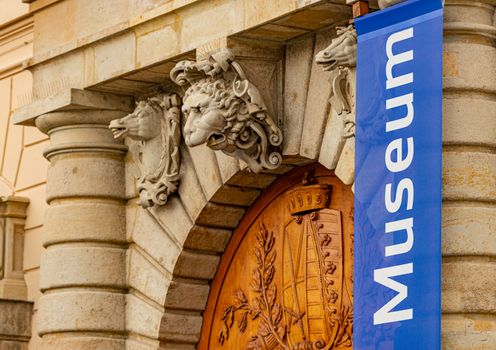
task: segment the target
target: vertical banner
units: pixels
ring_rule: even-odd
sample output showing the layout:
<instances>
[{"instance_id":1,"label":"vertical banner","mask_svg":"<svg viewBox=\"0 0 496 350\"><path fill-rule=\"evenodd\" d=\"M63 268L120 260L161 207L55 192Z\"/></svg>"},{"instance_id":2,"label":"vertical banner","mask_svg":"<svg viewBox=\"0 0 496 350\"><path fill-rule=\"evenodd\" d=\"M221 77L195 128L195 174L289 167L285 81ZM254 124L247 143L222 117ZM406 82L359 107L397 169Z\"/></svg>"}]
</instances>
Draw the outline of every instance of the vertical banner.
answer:
<instances>
[{"instance_id":1,"label":"vertical banner","mask_svg":"<svg viewBox=\"0 0 496 350\"><path fill-rule=\"evenodd\" d=\"M401 350L440 349L441 249L441 199L442 115L442 53L443 7L441 0L411 0L385 10L361 17L355 23L358 34L356 144L354 284L354 350Z\"/></svg>"}]
</instances>

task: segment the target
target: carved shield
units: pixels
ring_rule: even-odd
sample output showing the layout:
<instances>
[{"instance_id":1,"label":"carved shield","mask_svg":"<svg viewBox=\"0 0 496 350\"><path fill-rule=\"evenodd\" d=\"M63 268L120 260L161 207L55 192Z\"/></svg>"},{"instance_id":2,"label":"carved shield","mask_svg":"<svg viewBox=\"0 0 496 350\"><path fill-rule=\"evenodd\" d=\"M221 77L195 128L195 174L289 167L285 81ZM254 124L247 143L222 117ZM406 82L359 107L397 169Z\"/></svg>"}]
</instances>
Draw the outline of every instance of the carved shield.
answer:
<instances>
[{"instance_id":1,"label":"carved shield","mask_svg":"<svg viewBox=\"0 0 496 350\"><path fill-rule=\"evenodd\" d=\"M288 339L291 346L295 348L299 346L310 349L327 349L331 347L337 335L338 311L341 310L342 302L341 298L343 286L343 251L341 221L341 214L338 210L323 209L318 212L313 212L294 219L285 227L284 235L282 300L286 324L289 328Z\"/></svg>"}]
</instances>

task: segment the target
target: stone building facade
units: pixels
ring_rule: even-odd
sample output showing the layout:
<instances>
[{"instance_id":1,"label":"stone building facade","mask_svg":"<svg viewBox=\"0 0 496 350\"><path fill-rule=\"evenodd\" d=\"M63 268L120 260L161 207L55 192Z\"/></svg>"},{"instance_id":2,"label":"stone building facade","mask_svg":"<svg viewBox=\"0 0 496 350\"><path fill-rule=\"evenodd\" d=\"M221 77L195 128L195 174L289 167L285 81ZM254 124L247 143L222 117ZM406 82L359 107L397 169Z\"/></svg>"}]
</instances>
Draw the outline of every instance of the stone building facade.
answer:
<instances>
[{"instance_id":1,"label":"stone building facade","mask_svg":"<svg viewBox=\"0 0 496 350\"><path fill-rule=\"evenodd\" d=\"M356 35L350 25L353 0L40 0L17 2L0 28L0 81L2 149L0 221L3 226L1 242L9 242L9 235L24 238L3 251L6 263L0 278L0 316L10 314L25 324L0 331L0 345L10 349L230 349L225 330L214 347L208 332L216 327L211 305L222 290L221 276L229 269L225 262L236 257L236 242L253 218L261 215L285 193L292 204L293 188L319 198L332 185L331 207L313 207L300 210L289 205L289 212L298 216L308 210L332 210L321 216L334 214L333 200L340 197L352 222L346 198L352 196L354 173L354 91ZM445 0L443 127L443 230L442 331L443 349L492 349L496 347L496 205L496 0ZM9 275L15 281L16 295L3 294ZM369 2L373 10L394 4L398 1ZM307 170L315 174L317 185L303 175ZM261 229L261 242L271 242L271 236ZM10 42L16 42L17 57L11 58ZM339 346L349 348L351 343L343 337ZM320 188L297 187L300 182ZM262 247L270 257L271 244ZM349 239L344 225L342 240Z\"/></svg>"}]
</instances>

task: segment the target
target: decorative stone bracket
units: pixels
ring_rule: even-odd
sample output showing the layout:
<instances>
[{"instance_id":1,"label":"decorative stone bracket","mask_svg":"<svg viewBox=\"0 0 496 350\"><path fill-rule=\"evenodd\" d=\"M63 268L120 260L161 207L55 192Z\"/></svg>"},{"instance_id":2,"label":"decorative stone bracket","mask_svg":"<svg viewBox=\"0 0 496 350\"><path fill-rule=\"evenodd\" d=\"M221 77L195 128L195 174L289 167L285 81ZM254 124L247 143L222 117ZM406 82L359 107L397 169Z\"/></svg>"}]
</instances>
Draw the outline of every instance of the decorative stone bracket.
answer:
<instances>
[{"instance_id":1,"label":"decorative stone bracket","mask_svg":"<svg viewBox=\"0 0 496 350\"><path fill-rule=\"evenodd\" d=\"M0 299L26 300L27 296L27 288L24 280L23 263L24 237L24 227L26 215L26 209L29 203L28 198L10 196L8 197L0 197Z\"/></svg>"},{"instance_id":2,"label":"decorative stone bracket","mask_svg":"<svg viewBox=\"0 0 496 350\"><path fill-rule=\"evenodd\" d=\"M196 61L180 61L171 72L171 79L180 86L189 86L184 94L182 110L186 119L183 131L186 145L192 147L204 144L214 150L220 150L230 156L243 160L253 172L257 173L264 169L275 169L282 163L282 156L279 148L283 140L282 132L267 112L263 99L259 91L247 78L243 70L230 50L224 49L209 54L203 59Z\"/></svg>"},{"instance_id":3,"label":"decorative stone bracket","mask_svg":"<svg viewBox=\"0 0 496 350\"><path fill-rule=\"evenodd\" d=\"M340 164L348 164L348 168L344 169L338 166L335 171L337 176L346 184L353 184L354 173L356 109L356 64L357 34L353 26L338 28L337 32L338 36L332 40L330 45L316 55L316 63L322 65L324 70L332 72L329 80L331 87L331 96L329 101L333 114L342 119L340 124L342 125L340 146L339 146L341 157L349 157L348 161L342 162ZM333 118L332 114L329 118Z\"/></svg>"},{"instance_id":4,"label":"decorative stone bracket","mask_svg":"<svg viewBox=\"0 0 496 350\"><path fill-rule=\"evenodd\" d=\"M139 142L135 157L139 168L140 174L137 180L137 187L140 197L140 205L145 208L151 207L155 205L164 205L167 201L169 196L176 191L179 184L180 156L179 148L181 139L180 128L180 98L176 95L160 94L138 102L134 111L130 114L120 119L112 120L109 126L116 138L128 137L133 140Z\"/></svg>"}]
</instances>

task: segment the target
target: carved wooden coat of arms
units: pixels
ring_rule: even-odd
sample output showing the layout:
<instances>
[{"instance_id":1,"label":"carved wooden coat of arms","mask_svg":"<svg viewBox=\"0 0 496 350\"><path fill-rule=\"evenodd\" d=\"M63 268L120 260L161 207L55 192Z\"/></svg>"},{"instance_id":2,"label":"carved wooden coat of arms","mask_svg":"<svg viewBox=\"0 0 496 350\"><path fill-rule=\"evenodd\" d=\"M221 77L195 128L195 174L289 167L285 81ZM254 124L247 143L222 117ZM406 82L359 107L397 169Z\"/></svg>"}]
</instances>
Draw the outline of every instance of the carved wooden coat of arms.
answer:
<instances>
[{"instance_id":1,"label":"carved wooden coat of arms","mask_svg":"<svg viewBox=\"0 0 496 350\"><path fill-rule=\"evenodd\" d=\"M224 297L225 305L217 304L218 310L215 316L219 330L216 335L219 349L280 350L352 349L352 328L353 314L351 276L352 267L349 247L353 237L345 237L343 233L342 211L329 207L333 186L325 184L308 184L304 186L299 186L285 193L279 200L278 209L273 214L268 209L252 227L254 239L243 259L251 268L251 272L245 267L239 266L247 275L240 271L236 283L224 284L223 289L232 289L230 297ZM286 212L286 218L282 221L279 212Z\"/></svg>"}]
</instances>

